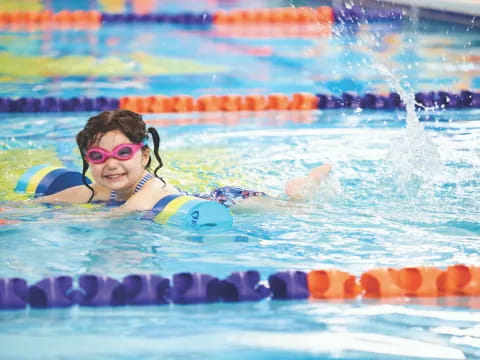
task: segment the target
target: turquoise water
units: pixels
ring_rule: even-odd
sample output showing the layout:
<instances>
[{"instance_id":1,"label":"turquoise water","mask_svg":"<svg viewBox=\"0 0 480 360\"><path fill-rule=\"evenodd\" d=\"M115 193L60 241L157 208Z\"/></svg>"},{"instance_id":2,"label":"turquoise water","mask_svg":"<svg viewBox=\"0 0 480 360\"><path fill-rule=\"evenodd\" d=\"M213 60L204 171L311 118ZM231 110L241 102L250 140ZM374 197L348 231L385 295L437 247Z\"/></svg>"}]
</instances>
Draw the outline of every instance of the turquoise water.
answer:
<instances>
[{"instance_id":1,"label":"turquoise water","mask_svg":"<svg viewBox=\"0 0 480 360\"><path fill-rule=\"evenodd\" d=\"M235 211L235 227L225 233L197 234L173 228L167 229L141 219L142 213L127 219L110 219L97 215L105 209L93 210L75 207L52 209L18 203L5 202L3 217L24 222L2 227L2 261L8 265L1 268L0 276L18 276L36 279L52 274L96 272L119 276L136 272L158 272L169 275L183 271L197 271L223 276L237 270L257 269L265 276L282 269L338 268L358 274L376 266L434 265L439 266L478 261L479 204L478 112L461 112L463 120L422 122L432 143L416 151L434 151L441 161L432 165L433 158L409 158L407 150L415 148L406 135L401 113L395 122L391 113L351 114L343 116L327 111L322 114L303 114L312 124L300 124L287 121L282 125L268 125L270 114L247 118L237 126L209 126L159 127L164 153L166 178L189 192L200 192L227 184L267 191L274 201L266 210ZM36 115L37 128L45 130L34 135L45 139L32 141L28 134L5 140L19 148L7 150L13 154L31 146L41 152L55 145L58 157L72 167L79 164L73 149L72 137L84 120L85 115L52 116ZM331 177L304 202L289 202L283 192L286 181L307 173L312 168L326 162L334 165ZM145 121L159 123L172 116L149 115ZM17 115L15 121L5 120L4 127L12 127L23 119ZM294 117L294 112L281 116Z\"/></svg>"},{"instance_id":2,"label":"turquoise water","mask_svg":"<svg viewBox=\"0 0 480 360\"><path fill-rule=\"evenodd\" d=\"M362 307L352 305L298 302L277 302L272 303L222 304L168 308L80 309L31 312L27 315L1 313L2 318L10 323L10 327L2 326L2 358L39 358L40 353L43 358L73 359L80 358L98 359L165 358L263 359L267 358L294 359L420 359L460 359L462 355L458 349L462 349L470 359L479 357L475 339L478 327L478 313L424 306L371 305Z\"/></svg>"},{"instance_id":3,"label":"turquoise water","mask_svg":"<svg viewBox=\"0 0 480 360\"><path fill-rule=\"evenodd\" d=\"M478 139L479 133L478 112L451 113L459 120L447 122L444 114L436 116L437 122L422 122L442 161L437 174L428 181L388 162L390 149L402 151L391 144L405 136L404 123L390 113L350 114L343 116L334 111L316 114L310 124L286 123L272 125L271 114L245 118L237 127L213 126L159 127L165 148L170 155L199 153L204 169L217 168L216 172L194 170L207 186L217 186L233 176L239 185L255 187L275 197L275 211L236 212L232 230L203 235L160 226L141 219L139 214L127 219L98 218L92 210L75 208L49 209L5 202L3 217L23 222L0 227L1 277L19 276L34 282L48 275L93 273L106 274L119 279L128 274L150 272L167 276L186 271L202 272L223 278L233 271L257 269L265 281L269 274L286 269L338 268L359 275L368 269L383 266L429 265L443 267L457 263L478 263L480 231ZM303 301L156 307L91 309L83 308L0 312L0 341L7 350L0 358L10 359L21 353L24 358L108 358L229 358L331 358L370 359L460 358L459 350L472 360L478 356L478 299L439 299L403 303L313 302ZM335 164L331 179L305 203L289 203L282 194L284 181L326 161ZM44 123L56 128L66 143L72 145L70 136L85 119L82 115L68 115L68 126L64 116L39 116L35 118L40 129ZM177 165L179 173L192 173L187 157L185 163L167 160L166 173ZM15 147L29 147L30 138L15 136ZM171 120L171 116L151 115L146 121ZM52 140L34 141L38 152ZM424 167L432 161L421 157L415 166ZM27 342L33 350L23 350Z\"/></svg>"},{"instance_id":4,"label":"turquoise water","mask_svg":"<svg viewBox=\"0 0 480 360\"><path fill-rule=\"evenodd\" d=\"M273 112L230 114L146 114L147 123L158 128L162 139L161 152L165 165L163 176L186 191L199 192L223 185L237 185L268 192L272 202L266 210L234 210L234 228L205 234L161 226L141 219L142 212L119 220L108 216L104 210L67 206L49 208L11 200L11 186L20 172L36 162L49 160L73 169L80 166L73 139L90 113L0 114L1 218L15 222L0 226L0 277L23 277L31 283L50 275L106 274L119 279L132 273L154 273L169 277L178 272L201 272L224 278L234 271L258 269L264 282L270 274L287 269L304 270L336 268L358 275L374 267L424 265L443 267L459 263L480 264L480 126L478 110L419 112L422 128L406 127L406 113L354 109L310 112ZM1 32L2 96L98 96L204 94L294 92L391 91L390 80L376 65L386 65L408 90L480 90L478 32L432 23L413 24L406 19L403 23L336 27L331 35L320 38L269 39L220 37L212 30L196 30L157 25L113 26L91 31ZM480 301L475 298L441 298L399 301L264 301L257 303L174 306L0 311L0 359L155 359L159 358L270 359L426 359L480 358ZM333 164L332 175L302 203L288 201L283 194L284 182L326 162Z\"/></svg>"}]
</instances>

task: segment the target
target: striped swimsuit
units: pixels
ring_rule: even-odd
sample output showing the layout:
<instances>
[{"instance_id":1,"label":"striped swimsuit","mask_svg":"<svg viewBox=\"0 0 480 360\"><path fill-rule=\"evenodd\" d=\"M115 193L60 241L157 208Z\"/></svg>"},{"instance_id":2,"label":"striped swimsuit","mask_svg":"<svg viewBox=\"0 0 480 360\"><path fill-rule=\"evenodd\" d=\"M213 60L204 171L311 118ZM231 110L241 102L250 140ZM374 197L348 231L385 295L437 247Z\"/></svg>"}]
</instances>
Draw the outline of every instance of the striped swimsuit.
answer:
<instances>
[{"instance_id":1,"label":"striped swimsuit","mask_svg":"<svg viewBox=\"0 0 480 360\"><path fill-rule=\"evenodd\" d=\"M154 177L152 174L148 173L147 174L143 176L136 186L134 193L136 193L141 190L145 183ZM111 191L110 194L109 204L114 204L118 202L116 199L116 193L115 191Z\"/></svg>"},{"instance_id":2,"label":"striped swimsuit","mask_svg":"<svg viewBox=\"0 0 480 360\"><path fill-rule=\"evenodd\" d=\"M214 201L229 207L244 199L257 196L266 196L266 193L259 191L254 191L232 186L226 186L214 190L207 194L191 194L191 196L202 198L206 200ZM134 193L136 193L141 190L145 183L154 177L151 173L147 173L139 182L136 186ZM118 206L124 203L124 201L117 201L115 191L111 191L109 200L107 204L110 206ZM188 193L179 190L182 194L189 195Z\"/></svg>"}]
</instances>

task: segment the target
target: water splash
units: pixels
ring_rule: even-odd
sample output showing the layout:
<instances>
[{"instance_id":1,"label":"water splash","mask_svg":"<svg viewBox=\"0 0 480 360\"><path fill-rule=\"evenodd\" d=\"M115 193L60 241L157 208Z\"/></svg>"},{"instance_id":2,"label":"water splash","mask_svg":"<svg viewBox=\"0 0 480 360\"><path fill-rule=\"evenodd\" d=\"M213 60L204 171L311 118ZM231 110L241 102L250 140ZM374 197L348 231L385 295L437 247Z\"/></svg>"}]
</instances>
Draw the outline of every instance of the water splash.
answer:
<instances>
[{"instance_id":1,"label":"water splash","mask_svg":"<svg viewBox=\"0 0 480 360\"><path fill-rule=\"evenodd\" d=\"M408 83L403 83L401 78L385 66L377 57L374 51L369 49L365 46L361 45L366 54L370 54L370 59L363 58L363 66L369 62L372 69L379 72L391 88L399 94L406 108L406 127L401 138L395 139L391 142L389 150L385 159L385 169L381 170L379 184L385 191L394 194L396 198L415 201L420 193L423 197L434 198L433 190L436 184L442 183L445 179L454 177L443 164L438 147L426 132L415 111L417 104L415 100L414 91ZM336 28L333 33L339 35L348 33L348 27L341 23ZM330 186L327 194L339 194L338 186ZM343 3L346 9L352 8L354 4L347 1ZM304 198L316 199L319 194L310 194ZM294 0L289 0L289 5L295 9ZM325 193L321 193L320 198L325 197ZM297 7L301 12L303 7ZM317 21L316 26L322 26ZM327 195L326 199L332 197Z\"/></svg>"},{"instance_id":2,"label":"water splash","mask_svg":"<svg viewBox=\"0 0 480 360\"><path fill-rule=\"evenodd\" d=\"M401 193L412 195L412 191L429 189L439 178L445 171L439 152L438 147L427 134L415 111L416 104L414 94L411 89L407 90L401 83L398 76L396 76L382 64L375 64L374 66L384 77L391 88L399 94L406 108L406 127L404 135L400 138L393 140L385 160L389 163L389 177L394 180L395 185Z\"/></svg>"}]
</instances>

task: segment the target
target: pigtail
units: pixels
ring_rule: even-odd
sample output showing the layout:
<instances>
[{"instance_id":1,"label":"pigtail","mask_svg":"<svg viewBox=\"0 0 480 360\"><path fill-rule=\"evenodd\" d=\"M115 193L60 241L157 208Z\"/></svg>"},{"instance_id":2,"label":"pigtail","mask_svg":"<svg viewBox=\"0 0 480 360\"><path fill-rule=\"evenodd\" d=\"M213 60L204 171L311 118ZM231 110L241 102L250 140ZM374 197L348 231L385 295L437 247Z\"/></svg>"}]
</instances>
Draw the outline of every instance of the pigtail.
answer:
<instances>
[{"instance_id":1,"label":"pigtail","mask_svg":"<svg viewBox=\"0 0 480 360\"><path fill-rule=\"evenodd\" d=\"M83 154L84 154L84 150L83 150L86 146L86 138L85 129L84 129L77 134L76 139L78 147L79 150L81 155L82 161L82 181L85 186L91 191L91 195L88 200L87 203L91 202L95 195L95 191L94 190L89 184L87 180L88 180L86 176L86 170L87 172L89 166ZM89 122L93 119L91 118L90 117ZM88 124L88 122L86 127L87 129Z\"/></svg>"},{"instance_id":2,"label":"pigtail","mask_svg":"<svg viewBox=\"0 0 480 360\"><path fill-rule=\"evenodd\" d=\"M154 175L158 178L166 185L166 184L163 178L157 175L157 171L161 168L163 167L163 163L160 157L159 153L160 141L160 137L157 131L154 127L149 127L147 131L150 135L151 133L154 146L154 154L157 161L159 165L155 168L154 173ZM147 167L149 166L151 161L149 160Z\"/></svg>"},{"instance_id":3,"label":"pigtail","mask_svg":"<svg viewBox=\"0 0 480 360\"><path fill-rule=\"evenodd\" d=\"M93 188L89 185L88 180L87 182L86 172L88 169L88 164L82 156L83 167L82 168L82 181L85 186L90 189L91 193L91 195L87 203L90 203L94 197L95 196L95 192Z\"/></svg>"}]
</instances>

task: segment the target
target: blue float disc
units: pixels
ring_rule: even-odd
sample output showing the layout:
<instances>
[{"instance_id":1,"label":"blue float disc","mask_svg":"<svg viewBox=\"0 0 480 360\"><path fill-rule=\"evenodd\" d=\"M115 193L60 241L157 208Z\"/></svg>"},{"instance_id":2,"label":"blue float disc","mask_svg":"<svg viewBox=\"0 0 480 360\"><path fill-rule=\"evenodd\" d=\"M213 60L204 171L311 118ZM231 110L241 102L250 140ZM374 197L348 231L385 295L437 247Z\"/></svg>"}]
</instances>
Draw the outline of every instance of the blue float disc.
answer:
<instances>
[{"instance_id":1,"label":"blue float disc","mask_svg":"<svg viewBox=\"0 0 480 360\"><path fill-rule=\"evenodd\" d=\"M229 211L225 206L215 202L202 199L194 199L186 202L178 209L176 213L171 216L168 221L169 224L180 225L183 227L200 230L207 230L222 227L227 228L232 226L233 220L231 213Z\"/></svg>"},{"instance_id":2,"label":"blue float disc","mask_svg":"<svg viewBox=\"0 0 480 360\"><path fill-rule=\"evenodd\" d=\"M162 212L169 203L173 200L181 196L185 196L181 194L171 194L173 195L168 195L164 197L157 202L152 209L152 210L154 213L156 215Z\"/></svg>"},{"instance_id":3,"label":"blue float disc","mask_svg":"<svg viewBox=\"0 0 480 360\"><path fill-rule=\"evenodd\" d=\"M172 194L163 198L155 205L147 218L151 219L160 224L171 224L180 226L186 228L203 229L205 230L218 227L231 227L233 220L231 214L225 206L215 202L181 194Z\"/></svg>"},{"instance_id":4,"label":"blue float disc","mask_svg":"<svg viewBox=\"0 0 480 360\"><path fill-rule=\"evenodd\" d=\"M55 181L57 177L67 172L67 170L62 168L61 168L54 170L45 175L40 181L35 191L35 196L41 196L50 195L51 193L49 190L50 185Z\"/></svg>"},{"instance_id":5,"label":"blue float disc","mask_svg":"<svg viewBox=\"0 0 480 360\"><path fill-rule=\"evenodd\" d=\"M82 174L76 171L72 171L65 169L61 168L53 171L49 173L43 178L39 184L35 193L36 196L42 196L54 194L65 189L76 186L80 185L84 185L82 178ZM87 177L87 183L91 183L91 182Z\"/></svg>"},{"instance_id":6,"label":"blue float disc","mask_svg":"<svg viewBox=\"0 0 480 360\"><path fill-rule=\"evenodd\" d=\"M34 196L38 196L51 195L67 188L83 184L82 175L79 171L73 171L63 168L41 164L28 169L21 177L16 184L15 191L20 192L26 192L34 194ZM87 184L92 182L87 177Z\"/></svg>"},{"instance_id":7,"label":"blue float disc","mask_svg":"<svg viewBox=\"0 0 480 360\"><path fill-rule=\"evenodd\" d=\"M42 164L41 165L37 165L29 169L21 176L16 185L15 190L17 192L23 193L25 192L32 177L41 170L49 166L50 165Z\"/></svg>"}]
</instances>

